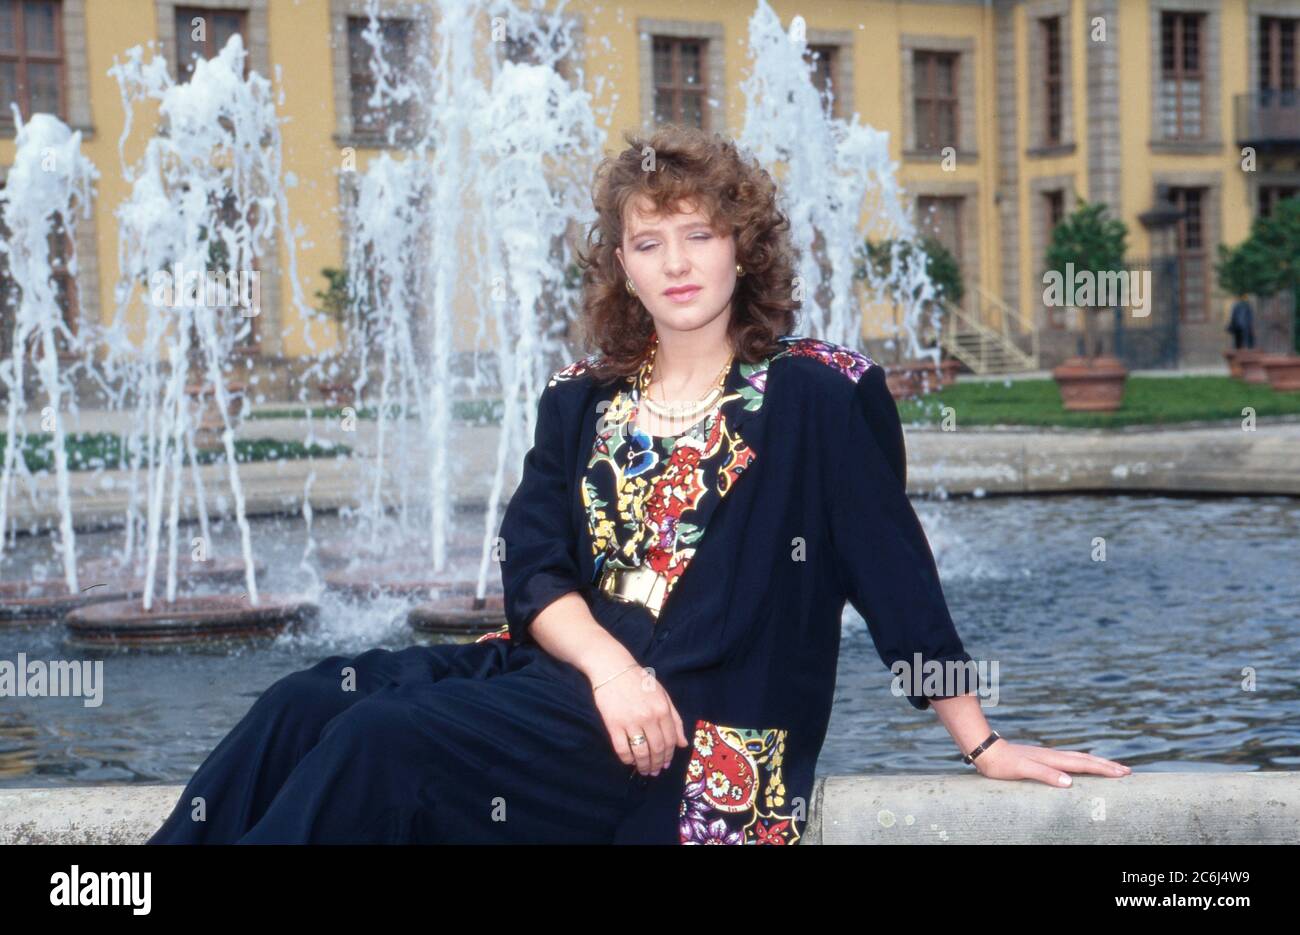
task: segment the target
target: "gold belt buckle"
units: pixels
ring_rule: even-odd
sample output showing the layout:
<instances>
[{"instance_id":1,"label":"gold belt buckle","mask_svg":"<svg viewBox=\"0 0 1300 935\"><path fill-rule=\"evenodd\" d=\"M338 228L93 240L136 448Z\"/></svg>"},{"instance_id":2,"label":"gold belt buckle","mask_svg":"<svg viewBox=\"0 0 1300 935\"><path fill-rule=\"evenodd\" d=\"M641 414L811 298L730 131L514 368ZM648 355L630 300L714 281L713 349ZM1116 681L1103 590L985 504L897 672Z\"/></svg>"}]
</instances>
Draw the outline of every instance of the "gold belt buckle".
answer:
<instances>
[{"instance_id":1,"label":"gold belt buckle","mask_svg":"<svg viewBox=\"0 0 1300 935\"><path fill-rule=\"evenodd\" d=\"M603 570L599 584L600 589L615 599L639 603L651 610L652 615L657 619L666 594L667 578L645 565L632 568L626 568L607 564Z\"/></svg>"}]
</instances>

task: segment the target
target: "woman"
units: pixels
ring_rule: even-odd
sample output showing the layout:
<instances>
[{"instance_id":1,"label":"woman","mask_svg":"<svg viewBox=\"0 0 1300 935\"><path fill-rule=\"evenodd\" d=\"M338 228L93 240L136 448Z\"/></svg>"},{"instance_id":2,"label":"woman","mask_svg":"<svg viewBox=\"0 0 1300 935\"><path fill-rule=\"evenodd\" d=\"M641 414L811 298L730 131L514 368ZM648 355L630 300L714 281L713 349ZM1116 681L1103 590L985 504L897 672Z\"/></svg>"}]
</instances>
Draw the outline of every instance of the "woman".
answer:
<instances>
[{"instance_id":1,"label":"woman","mask_svg":"<svg viewBox=\"0 0 1300 935\"><path fill-rule=\"evenodd\" d=\"M843 607L849 600L867 621L878 652L914 708L933 707L963 753L985 777L1069 784L1068 772L1122 776L1128 768L1088 754L1010 743L991 734L975 695L974 664L953 627L927 541L907 498L902 427L880 367L852 349L790 334L797 306L787 225L770 176L719 136L667 127L605 162L596 176L597 220L589 234L584 315L588 337L600 350L553 373L539 400L534 443L500 527L506 628L474 643L335 656L273 684L200 767L154 842L504 841L797 844L805 829L816 762L830 716ZM903 678L936 663L953 663L944 681Z\"/></svg>"}]
</instances>

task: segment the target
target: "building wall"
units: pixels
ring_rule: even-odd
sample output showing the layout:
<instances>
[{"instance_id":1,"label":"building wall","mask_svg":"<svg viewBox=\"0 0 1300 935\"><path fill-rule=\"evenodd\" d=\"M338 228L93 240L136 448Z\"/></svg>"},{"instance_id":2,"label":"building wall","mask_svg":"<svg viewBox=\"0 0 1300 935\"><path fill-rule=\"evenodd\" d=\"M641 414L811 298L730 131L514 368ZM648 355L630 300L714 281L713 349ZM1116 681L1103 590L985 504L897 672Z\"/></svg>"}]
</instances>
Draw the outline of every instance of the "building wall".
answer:
<instances>
[{"instance_id":1,"label":"building wall","mask_svg":"<svg viewBox=\"0 0 1300 935\"><path fill-rule=\"evenodd\" d=\"M1284 0L902 0L837 1L808 9L793 1L773 4L783 22L805 15L811 41L841 42L846 55L836 76L849 83L844 102L865 122L888 130L901 181L912 194L965 197L962 238L968 295L977 287L1013 309L1020 330L1040 327L1049 358L1074 351L1072 336L1045 328L1042 303L1043 191L1056 187L1113 202L1129 230L1130 254L1144 257L1157 248L1137 217L1152 206L1157 183L1209 185L1213 215L1207 225L1214 240L1236 243L1247 235L1254 212L1256 179L1243 171L1233 131L1233 97L1250 89L1255 16L1289 6ZM338 23L363 0L299 0L293 3L217 0L208 5L248 8L254 65L271 68L284 93L284 165L297 179L287 193L292 221L305 232L296 239L298 271L308 303L326 283L319 270L342 263L339 174L346 144L346 77L339 74ZM709 62L715 130L737 134L744 106L740 85L747 72L746 30L752 3L678 0L599 4L583 1L567 6L581 20L587 81L598 108L611 108L606 150L619 146L623 128L648 126L649 31L706 34L716 39ZM116 150L124 119L115 81L106 74L116 54L149 40L171 43L171 0L64 0L71 123L84 131L84 150L101 170L92 226L96 255L82 266L83 314L107 319L112 314L117 270L117 232L113 211L127 195ZM1152 142L1157 11L1167 8L1206 10L1213 23L1208 43L1218 78L1213 104L1218 130L1212 145L1179 149ZM962 52L961 139L955 167L911 150L910 52L920 47ZM1033 41L1038 17L1065 15L1066 116L1063 146L1039 146L1041 54ZM270 361L292 362L309 350L286 283L280 280L265 325L262 353ZM1184 362L1217 360L1228 298L1214 291L1207 323L1184 326ZM1282 155L1263 166L1272 181L1300 179L1295 156ZM877 338L886 315L864 309L864 337ZM1098 46L1090 36L1094 16L1107 17L1107 46ZM125 156L137 159L148 132L138 125ZM272 269L284 276L290 259L282 239ZM13 162L13 139L0 139L0 168ZM311 336L319 349L335 341L332 325ZM378 149L358 147L357 168L362 170Z\"/></svg>"}]
</instances>

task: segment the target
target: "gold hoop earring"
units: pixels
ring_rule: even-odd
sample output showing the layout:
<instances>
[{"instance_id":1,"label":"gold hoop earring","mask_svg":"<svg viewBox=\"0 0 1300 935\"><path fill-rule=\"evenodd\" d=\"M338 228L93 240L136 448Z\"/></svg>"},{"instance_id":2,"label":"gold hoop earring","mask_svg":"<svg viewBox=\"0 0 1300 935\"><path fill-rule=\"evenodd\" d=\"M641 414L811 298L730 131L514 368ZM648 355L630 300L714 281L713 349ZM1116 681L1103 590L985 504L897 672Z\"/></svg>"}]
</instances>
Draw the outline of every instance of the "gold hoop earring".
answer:
<instances>
[{"instance_id":1,"label":"gold hoop earring","mask_svg":"<svg viewBox=\"0 0 1300 935\"><path fill-rule=\"evenodd\" d=\"M745 271L741 265L741 264L737 263L736 268L738 277L745 275Z\"/></svg>"},{"instance_id":2,"label":"gold hoop earring","mask_svg":"<svg viewBox=\"0 0 1300 935\"><path fill-rule=\"evenodd\" d=\"M625 281L625 287L627 291L630 295L636 296L637 293L631 279L627 278Z\"/></svg>"}]
</instances>

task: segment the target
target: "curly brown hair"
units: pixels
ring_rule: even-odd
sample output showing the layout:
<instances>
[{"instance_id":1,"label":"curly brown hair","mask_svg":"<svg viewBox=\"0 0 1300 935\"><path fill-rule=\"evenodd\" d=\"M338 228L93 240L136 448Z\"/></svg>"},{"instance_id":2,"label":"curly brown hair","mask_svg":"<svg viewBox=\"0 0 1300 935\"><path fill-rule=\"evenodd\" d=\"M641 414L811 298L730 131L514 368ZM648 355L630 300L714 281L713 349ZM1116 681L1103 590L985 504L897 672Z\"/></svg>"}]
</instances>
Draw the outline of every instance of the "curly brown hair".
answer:
<instances>
[{"instance_id":1,"label":"curly brown hair","mask_svg":"<svg viewBox=\"0 0 1300 935\"><path fill-rule=\"evenodd\" d=\"M744 157L734 142L719 134L680 125L663 125L646 138L625 130L626 148L616 156L606 157L596 169L592 200L597 216L586 235L587 251L575 251L583 274L584 291L581 326L585 340L601 352L589 370L599 382L633 375L643 362L654 327L652 319L637 297L626 292L623 272L614 250L622 244L624 209L636 196L645 195L653 202L655 213L670 213L679 206L698 205L718 234L734 233L736 258L746 272L737 280L728 332L736 357L751 364L778 350L777 338L793 331L798 303L794 298L794 257L789 238L789 219L777 208L775 181L753 158ZM655 171L646 170L645 159L652 152Z\"/></svg>"}]
</instances>

